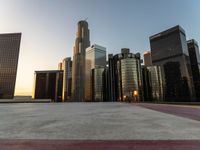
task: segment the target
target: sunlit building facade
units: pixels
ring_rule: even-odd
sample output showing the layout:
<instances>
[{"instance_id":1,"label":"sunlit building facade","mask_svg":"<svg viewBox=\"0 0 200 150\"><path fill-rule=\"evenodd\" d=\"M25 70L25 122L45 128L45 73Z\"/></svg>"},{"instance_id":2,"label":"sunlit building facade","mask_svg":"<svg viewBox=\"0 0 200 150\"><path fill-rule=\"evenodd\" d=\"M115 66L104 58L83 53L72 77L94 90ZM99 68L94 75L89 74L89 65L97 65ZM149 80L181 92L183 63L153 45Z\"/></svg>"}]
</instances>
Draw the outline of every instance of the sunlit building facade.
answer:
<instances>
[{"instance_id":1,"label":"sunlit building facade","mask_svg":"<svg viewBox=\"0 0 200 150\"><path fill-rule=\"evenodd\" d=\"M88 23L85 21L79 21L78 24L78 31L77 31L75 43L73 55L72 76L73 76L72 81L72 95L73 101L82 102L84 101L85 95L85 66L86 48L90 46L90 40L89 34Z\"/></svg>"},{"instance_id":2,"label":"sunlit building facade","mask_svg":"<svg viewBox=\"0 0 200 150\"><path fill-rule=\"evenodd\" d=\"M65 58L62 63L63 75L63 93L62 98L63 102L67 101L71 101L72 93L71 94L72 88L72 62L71 57L67 57L69 58Z\"/></svg>"},{"instance_id":3,"label":"sunlit building facade","mask_svg":"<svg viewBox=\"0 0 200 150\"><path fill-rule=\"evenodd\" d=\"M196 101L200 102L200 60L199 47L197 41L196 42L193 38L192 40L187 41L188 49L190 58L190 62L191 66L192 74L194 85L195 93Z\"/></svg>"},{"instance_id":4,"label":"sunlit building facade","mask_svg":"<svg viewBox=\"0 0 200 150\"><path fill-rule=\"evenodd\" d=\"M63 66L62 68L63 65L61 61L59 64L58 62L58 70L63 70Z\"/></svg>"},{"instance_id":5,"label":"sunlit building facade","mask_svg":"<svg viewBox=\"0 0 200 150\"><path fill-rule=\"evenodd\" d=\"M21 38L21 33L11 33L9 34L0 34L0 99L12 99L14 96L15 86L17 71L18 62L20 46Z\"/></svg>"},{"instance_id":6,"label":"sunlit building facade","mask_svg":"<svg viewBox=\"0 0 200 150\"><path fill-rule=\"evenodd\" d=\"M151 52L150 51L146 51L146 53L145 51L143 57L144 55L144 65L147 66L151 66L152 64Z\"/></svg>"},{"instance_id":7,"label":"sunlit building facade","mask_svg":"<svg viewBox=\"0 0 200 150\"><path fill-rule=\"evenodd\" d=\"M35 71L34 78L34 84L33 95L33 99L50 99L54 102L60 102L62 101L62 97L63 81L63 71L59 70L50 70L46 71Z\"/></svg>"},{"instance_id":8,"label":"sunlit building facade","mask_svg":"<svg viewBox=\"0 0 200 150\"><path fill-rule=\"evenodd\" d=\"M116 91L116 95L117 101L127 101L131 102L135 101L136 102L141 101L143 100L142 85L141 63L140 53L134 54L130 53L130 50L128 49L122 49L122 53L120 54L115 55L114 57L116 65L115 72L117 87L116 85L117 90Z\"/></svg>"},{"instance_id":9,"label":"sunlit building facade","mask_svg":"<svg viewBox=\"0 0 200 150\"><path fill-rule=\"evenodd\" d=\"M92 101L94 100L92 94L95 94L92 91L92 69L95 69L97 67L105 67L106 65L106 48L102 46L95 44L86 49L86 62L85 81L88 81L86 82L85 83L85 101Z\"/></svg>"},{"instance_id":10,"label":"sunlit building facade","mask_svg":"<svg viewBox=\"0 0 200 150\"><path fill-rule=\"evenodd\" d=\"M157 34L150 37L151 52L153 65L156 65L161 66L161 69L164 74L165 84L165 100L168 101L192 101L194 97L194 89L191 70L187 44L186 39L185 31L179 26L174 27L167 30Z\"/></svg>"}]
</instances>

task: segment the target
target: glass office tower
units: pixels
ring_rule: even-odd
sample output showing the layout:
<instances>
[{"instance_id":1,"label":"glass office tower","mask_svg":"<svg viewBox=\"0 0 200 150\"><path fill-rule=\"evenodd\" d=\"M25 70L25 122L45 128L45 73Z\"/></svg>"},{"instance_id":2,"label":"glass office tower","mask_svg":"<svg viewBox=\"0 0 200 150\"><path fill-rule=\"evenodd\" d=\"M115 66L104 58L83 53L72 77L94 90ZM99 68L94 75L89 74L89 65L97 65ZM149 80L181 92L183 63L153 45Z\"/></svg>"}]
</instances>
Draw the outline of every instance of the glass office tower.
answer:
<instances>
[{"instance_id":1,"label":"glass office tower","mask_svg":"<svg viewBox=\"0 0 200 150\"><path fill-rule=\"evenodd\" d=\"M59 70L49 70L47 71L35 71L34 78L34 84L33 95L33 99L50 99L54 102L62 102L62 98L63 80L63 71Z\"/></svg>"},{"instance_id":2,"label":"glass office tower","mask_svg":"<svg viewBox=\"0 0 200 150\"><path fill-rule=\"evenodd\" d=\"M9 34L0 34L0 99L12 99L14 96L15 86L17 71L18 62L20 46L21 37L21 33L11 33Z\"/></svg>"},{"instance_id":3,"label":"glass office tower","mask_svg":"<svg viewBox=\"0 0 200 150\"><path fill-rule=\"evenodd\" d=\"M170 101L191 101L194 96L194 91L190 62L187 45L185 32L180 26L176 26L167 30L157 34L150 37L151 52L153 65L156 65L161 66L162 72L164 72L165 84L166 88L165 89L165 100Z\"/></svg>"},{"instance_id":4,"label":"glass office tower","mask_svg":"<svg viewBox=\"0 0 200 150\"><path fill-rule=\"evenodd\" d=\"M105 68L106 67L98 66L93 69L92 70L92 100L95 102L103 102L104 100L104 86L103 75Z\"/></svg>"},{"instance_id":5,"label":"glass office tower","mask_svg":"<svg viewBox=\"0 0 200 150\"><path fill-rule=\"evenodd\" d=\"M141 65L140 53L134 54L130 53L130 50L128 49L122 49L122 53L114 56L115 62L115 67L116 84L117 91L116 89L116 95L117 101L130 101L128 102L135 101L139 101L143 100L142 88L142 84Z\"/></svg>"},{"instance_id":6,"label":"glass office tower","mask_svg":"<svg viewBox=\"0 0 200 150\"><path fill-rule=\"evenodd\" d=\"M152 94L152 100L155 101L163 101L164 99L164 80L163 75L161 69L161 67L159 66L148 66L147 68L149 72L150 78L149 77L150 81L150 85Z\"/></svg>"},{"instance_id":7,"label":"glass office tower","mask_svg":"<svg viewBox=\"0 0 200 150\"><path fill-rule=\"evenodd\" d=\"M199 101L200 103L200 60L199 47L197 41L196 42L193 38L192 40L187 41L188 49L190 58L190 62L192 71L192 76L193 78L195 91L196 101Z\"/></svg>"},{"instance_id":8,"label":"glass office tower","mask_svg":"<svg viewBox=\"0 0 200 150\"><path fill-rule=\"evenodd\" d=\"M86 48L90 46L88 23L85 21L79 21L78 24L78 30L76 35L76 39L74 49L73 56L72 75L73 76L72 81L72 91L73 101L82 102L84 101L85 95L84 97L85 92L85 88L84 90L85 84L85 66Z\"/></svg>"},{"instance_id":9,"label":"glass office tower","mask_svg":"<svg viewBox=\"0 0 200 150\"><path fill-rule=\"evenodd\" d=\"M69 58L65 58L62 63L63 75L63 94L62 98L63 102L66 101L72 100L71 99L72 93L71 95L72 87L71 89L72 85L72 64L71 57L67 57Z\"/></svg>"},{"instance_id":10,"label":"glass office tower","mask_svg":"<svg viewBox=\"0 0 200 150\"><path fill-rule=\"evenodd\" d=\"M85 81L88 81L86 82L85 83L85 100L88 101L92 101L94 100L92 94L96 94L94 93L92 93L92 69L94 69L99 66L104 67L106 66L106 48L96 44L94 44L86 49L86 65L85 63L86 68Z\"/></svg>"},{"instance_id":11,"label":"glass office tower","mask_svg":"<svg viewBox=\"0 0 200 150\"><path fill-rule=\"evenodd\" d=\"M113 54L108 54L108 59L107 64L104 70L103 76L104 86L104 101L110 102L114 102L117 101L116 97L117 93L116 95L118 89L115 87L117 87L117 83L116 80L117 82L116 71L116 60Z\"/></svg>"}]
</instances>

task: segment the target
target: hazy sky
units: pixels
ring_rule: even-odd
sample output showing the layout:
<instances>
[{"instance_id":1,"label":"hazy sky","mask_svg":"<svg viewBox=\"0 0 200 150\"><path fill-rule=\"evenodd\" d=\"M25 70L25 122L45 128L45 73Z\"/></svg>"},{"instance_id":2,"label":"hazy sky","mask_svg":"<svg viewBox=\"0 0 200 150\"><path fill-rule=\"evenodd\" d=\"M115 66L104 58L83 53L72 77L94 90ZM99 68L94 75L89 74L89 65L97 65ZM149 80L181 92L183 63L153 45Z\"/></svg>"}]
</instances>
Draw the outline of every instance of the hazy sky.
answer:
<instances>
[{"instance_id":1,"label":"hazy sky","mask_svg":"<svg viewBox=\"0 0 200 150\"><path fill-rule=\"evenodd\" d=\"M0 0L0 33L15 32L22 32L22 38L19 61L16 88L16 95L21 94L31 94L33 85L33 76L35 70L57 69L57 63L66 57L72 56L72 49L74 44L77 22L82 19L88 18L88 20L90 31L91 43L96 43L106 47L108 53L118 53L122 47L130 48L133 53L138 52L142 53L150 48L149 43L149 36L169 28L178 24L184 28L187 34L187 39L193 38L200 42L200 0Z\"/></svg>"}]
</instances>

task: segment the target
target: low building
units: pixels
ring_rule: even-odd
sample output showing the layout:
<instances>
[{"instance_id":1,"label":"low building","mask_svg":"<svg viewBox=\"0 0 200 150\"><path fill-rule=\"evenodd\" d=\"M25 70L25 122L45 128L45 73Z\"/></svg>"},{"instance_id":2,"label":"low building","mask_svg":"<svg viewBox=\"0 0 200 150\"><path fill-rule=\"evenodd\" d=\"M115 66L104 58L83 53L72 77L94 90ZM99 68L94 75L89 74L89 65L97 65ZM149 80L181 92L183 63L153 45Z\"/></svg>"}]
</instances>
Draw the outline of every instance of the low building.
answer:
<instances>
[{"instance_id":1,"label":"low building","mask_svg":"<svg viewBox=\"0 0 200 150\"><path fill-rule=\"evenodd\" d=\"M63 71L59 70L49 70L47 71L35 71L34 78L35 78L34 81L33 98L34 99L50 99L54 102L60 102L62 101L62 97L63 79Z\"/></svg>"}]
</instances>

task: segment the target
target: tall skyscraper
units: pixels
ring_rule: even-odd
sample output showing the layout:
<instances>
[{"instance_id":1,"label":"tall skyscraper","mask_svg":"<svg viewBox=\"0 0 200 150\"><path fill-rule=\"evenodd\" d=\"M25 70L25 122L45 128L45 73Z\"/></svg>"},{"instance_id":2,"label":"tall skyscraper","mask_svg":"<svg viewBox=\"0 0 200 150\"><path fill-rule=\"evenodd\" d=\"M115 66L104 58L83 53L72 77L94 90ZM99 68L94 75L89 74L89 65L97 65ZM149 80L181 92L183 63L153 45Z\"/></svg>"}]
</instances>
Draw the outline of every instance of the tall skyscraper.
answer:
<instances>
[{"instance_id":1,"label":"tall skyscraper","mask_svg":"<svg viewBox=\"0 0 200 150\"><path fill-rule=\"evenodd\" d=\"M194 83L195 92L196 98L196 100L200 102L200 60L199 47L197 42L193 39L188 41L187 40L188 49L190 58L190 62L192 71L192 75Z\"/></svg>"},{"instance_id":2,"label":"tall skyscraper","mask_svg":"<svg viewBox=\"0 0 200 150\"><path fill-rule=\"evenodd\" d=\"M72 81L72 91L73 101L80 101L78 102L84 101L85 96L85 88L84 90L85 84L85 60L86 48L90 46L88 23L85 21L82 21L78 22L78 30L76 35L76 39L74 49L73 56L72 75L73 76Z\"/></svg>"},{"instance_id":3,"label":"tall skyscraper","mask_svg":"<svg viewBox=\"0 0 200 150\"><path fill-rule=\"evenodd\" d=\"M14 96L15 85L16 79L17 70L19 54L21 37L21 33L11 33L9 34L0 34L0 99L12 99Z\"/></svg>"},{"instance_id":4,"label":"tall skyscraper","mask_svg":"<svg viewBox=\"0 0 200 150\"><path fill-rule=\"evenodd\" d=\"M144 65L147 66L152 66L152 62L151 53L150 51L146 51L143 56L144 56Z\"/></svg>"},{"instance_id":5,"label":"tall skyscraper","mask_svg":"<svg viewBox=\"0 0 200 150\"><path fill-rule=\"evenodd\" d=\"M91 95L96 93L92 93L92 69L96 69L95 68L100 66L105 68L106 64L106 48L96 44L95 44L91 46L86 49L86 70L85 81L88 81L86 82L85 83L85 100L87 101L91 101L93 100L92 97L95 97Z\"/></svg>"},{"instance_id":6,"label":"tall skyscraper","mask_svg":"<svg viewBox=\"0 0 200 150\"><path fill-rule=\"evenodd\" d=\"M167 30L157 34L150 37L151 52L152 56L152 61L153 65L156 65L161 66L162 71L164 72L166 85L165 92L165 99L168 101L191 101L191 99L190 98L194 96L194 90L192 76L191 71L190 62L187 45L185 32L180 26L176 26Z\"/></svg>"},{"instance_id":7,"label":"tall skyscraper","mask_svg":"<svg viewBox=\"0 0 200 150\"><path fill-rule=\"evenodd\" d=\"M35 71L34 78L35 78L34 83L33 96L31 96L35 99L50 99L54 102L60 102L62 101L62 97L63 79L63 71L59 70L50 70L46 71Z\"/></svg>"},{"instance_id":8,"label":"tall skyscraper","mask_svg":"<svg viewBox=\"0 0 200 150\"><path fill-rule=\"evenodd\" d=\"M71 96L72 79L72 64L71 57L67 57L69 58L65 58L62 63L63 75L63 94L62 99L63 97L63 102L66 101L72 100L71 99L72 94Z\"/></svg>"}]
</instances>

